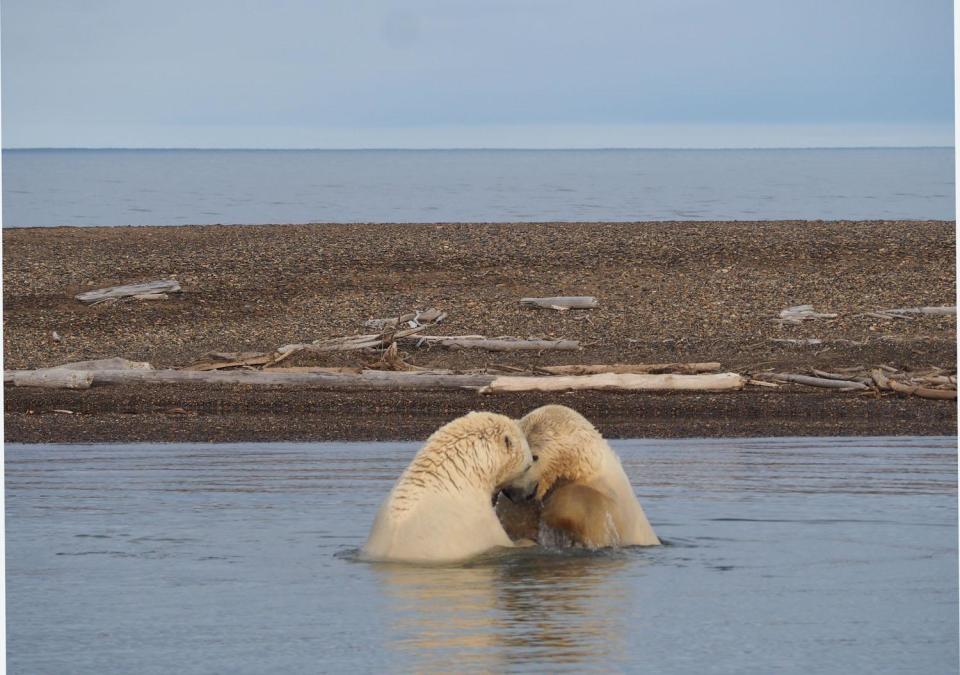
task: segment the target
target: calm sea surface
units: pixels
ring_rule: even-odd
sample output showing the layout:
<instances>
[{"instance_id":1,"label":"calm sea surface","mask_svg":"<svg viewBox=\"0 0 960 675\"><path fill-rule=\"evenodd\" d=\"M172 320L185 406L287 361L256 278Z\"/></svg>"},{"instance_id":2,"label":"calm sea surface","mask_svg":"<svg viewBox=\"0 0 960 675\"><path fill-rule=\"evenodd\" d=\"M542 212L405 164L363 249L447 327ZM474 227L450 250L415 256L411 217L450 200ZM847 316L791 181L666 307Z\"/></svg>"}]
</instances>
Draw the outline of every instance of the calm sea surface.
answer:
<instances>
[{"instance_id":1,"label":"calm sea surface","mask_svg":"<svg viewBox=\"0 0 960 675\"><path fill-rule=\"evenodd\" d=\"M20 150L3 152L3 226L233 224L303 222L450 222L695 220L742 219L954 219L954 151L951 147L918 149L492 151L474 150L402 151Z\"/></svg>"},{"instance_id":2,"label":"calm sea surface","mask_svg":"<svg viewBox=\"0 0 960 675\"><path fill-rule=\"evenodd\" d=\"M654 526L667 546L591 553L532 549L494 554L465 565L430 567L362 563L355 559L379 503L416 449L416 444L325 444L6 445L8 665L11 673L334 673L434 671L563 672L641 670L654 673L957 673L958 663L956 438L813 439L709 441L622 441L614 443Z\"/></svg>"}]
</instances>

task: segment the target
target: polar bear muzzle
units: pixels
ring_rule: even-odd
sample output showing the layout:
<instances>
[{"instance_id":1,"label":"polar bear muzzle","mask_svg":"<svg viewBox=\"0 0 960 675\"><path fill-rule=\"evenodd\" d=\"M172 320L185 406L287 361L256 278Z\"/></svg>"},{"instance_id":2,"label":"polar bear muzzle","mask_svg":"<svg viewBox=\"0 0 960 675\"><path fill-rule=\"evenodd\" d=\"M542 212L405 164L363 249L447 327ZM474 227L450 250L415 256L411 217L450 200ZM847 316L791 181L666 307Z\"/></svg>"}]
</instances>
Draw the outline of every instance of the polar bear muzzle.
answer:
<instances>
[{"instance_id":1,"label":"polar bear muzzle","mask_svg":"<svg viewBox=\"0 0 960 675\"><path fill-rule=\"evenodd\" d=\"M511 484L503 487L500 492L513 503L520 503L532 500L536 493L539 482L534 482L527 484ZM493 501L496 502L496 494Z\"/></svg>"}]
</instances>

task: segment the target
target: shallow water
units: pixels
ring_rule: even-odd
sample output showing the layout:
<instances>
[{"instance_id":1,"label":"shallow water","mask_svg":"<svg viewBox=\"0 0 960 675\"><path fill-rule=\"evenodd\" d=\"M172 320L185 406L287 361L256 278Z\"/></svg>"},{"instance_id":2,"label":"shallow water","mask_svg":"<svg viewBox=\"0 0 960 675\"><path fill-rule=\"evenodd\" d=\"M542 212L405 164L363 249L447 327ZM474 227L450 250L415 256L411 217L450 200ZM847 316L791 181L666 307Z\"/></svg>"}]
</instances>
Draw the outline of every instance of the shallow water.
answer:
<instances>
[{"instance_id":1,"label":"shallow water","mask_svg":"<svg viewBox=\"0 0 960 675\"><path fill-rule=\"evenodd\" d=\"M958 669L957 456L954 438L615 441L651 521L667 546L598 552L527 549L486 556L467 565L428 567L363 563L355 560L377 507L417 444L326 443L322 444L6 445L8 665L11 673L283 673L482 670L541 672L632 670L679 673L949 673Z\"/></svg>"},{"instance_id":2,"label":"shallow water","mask_svg":"<svg viewBox=\"0 0 960 675\"><path fill-rule=\"evenodd\" d=\"M3 226L152 225L333 222L468 222L811 219L954 219L954 148L868 148L862 149L754 150L377 150L362 151L204 150L7 150L3 152Z\"/></svg>"}]
</instances>

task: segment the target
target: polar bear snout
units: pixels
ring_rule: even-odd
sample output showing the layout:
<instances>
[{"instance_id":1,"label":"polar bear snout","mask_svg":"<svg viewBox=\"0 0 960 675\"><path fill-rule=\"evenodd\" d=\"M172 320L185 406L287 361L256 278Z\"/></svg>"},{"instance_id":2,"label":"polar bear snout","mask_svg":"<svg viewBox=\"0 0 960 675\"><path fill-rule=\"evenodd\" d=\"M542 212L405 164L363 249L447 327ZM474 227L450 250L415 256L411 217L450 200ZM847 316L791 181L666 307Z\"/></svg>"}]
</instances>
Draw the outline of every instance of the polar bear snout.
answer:
<instances>
[{"instance_id":1,"label":"polar bear snout","mask_svg":"<svg viewBox=\"0 0 960 675\"><path fill-rule=\"evenodd\" d=\"M536 492L538 484L536 481L529 484L511 484L503 487L501 491L512 503L520 503L532 500Z\"/></svg>"}]
</instances>

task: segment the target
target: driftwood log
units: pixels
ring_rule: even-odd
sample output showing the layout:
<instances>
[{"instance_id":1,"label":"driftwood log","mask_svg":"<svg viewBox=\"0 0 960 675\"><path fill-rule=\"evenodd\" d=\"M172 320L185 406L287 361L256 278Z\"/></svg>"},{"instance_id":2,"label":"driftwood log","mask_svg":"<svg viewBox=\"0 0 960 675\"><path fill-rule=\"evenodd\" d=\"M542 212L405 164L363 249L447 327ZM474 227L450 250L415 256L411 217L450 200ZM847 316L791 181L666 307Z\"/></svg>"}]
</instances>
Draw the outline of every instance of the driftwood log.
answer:
<instances>
[{"instance_id":1,"label":"driftwood log","mask_svg":"<svg viewBox=\"0 0 960 675\"><path fill-rule=\"evenodd\" d=\"M202 371L261 365L269 363L276 355L258 352L210 352L200 358L201 360L183 369Z\"/></svg>"},{"instance_id":2,"label":"driftwood log","mask_svg":"<svg viewBox=\"0 0 960 675\"><path fill-rule=\"evenodd\" d=\"M408 355L405 352L401 353L398 348L398 343L393 342L387 349L381 352L376 360L368 360L365 365L365 369L390 371L423 371L431 369L414 365L405 361L404 357Z\"/></svg>"},{"instance_id":3,"label":"driftwood log","mask_svg":"<svg viewBox=\"0 0 960 675\"><path fill-rule=\"evenodd\" d=\"M921 378L924 383L948 385L956 385L956 380L955 376L937 375L930 375Z\"/></svg>"},{"instance_id":4,"label":"driftwood log","mask_svg":"<svg viewBox=\"0 0 960 675\"><path fill-rule=\"evenodd\" d=\"M867 389L867 385L857 381L808 376L796 374L784 373L775 373L770 376L778 380L817 387L837 389L842 391Z\"/></svg>"},{"instance_id":5,"label":"driftwood log","mask_svg":"<svg viewBox=\"0 0 960 675\"><path fill-rule=\"evenodd\" d=\"M851 380L851 374L845 374L833 373L816 369L810 369L814 376L834 380Z\"/></svg>"},{"instance_id":6,"label":"driftwood log","mask_svg":"<svg viewBox=\"0 0 960 675\"><path fill-rule=\"evenodd\" d=\"M10 379L16 387L35 387L65 389L89 389L94 379L90 371L72 370L65 368L49 368L43 369L13 372ZM4 381L7 382L7 374L5 373ZM150 372L148 371L136 371L140 372Z\"/></svg>"},{"instance_id":7,"label":"driftwood log","mask_svg":"<svg viewBox=\"0 0 960 675\"><path fill-rule=\"evenodd\" d=\"M622 374L650 374L671 373L694 374L713 372L721 370L721 362L702 362L700 363L668 363L634 364L586 365L539 366L536 371L541 371L555 375L587 375L607 373Z\"/></svg>"},{"instance_id":8,"label":"driftwood log","mask_svg":"<svg viewBox=\"0 0 960 675\"><path fill-rule=\"evenodd\" d=\"M381 333L330 338L307 343L299 343L284 345L269 353L253 352L211 352L201 357L200 361L186 367L186 370L206 371L255 366L272 367L295 354L303 352L324 353L328 352L359 351L370 349L391 349L400 340L415 341L415 347L434 345L449 349L461 349L474 348L500 352L524 350L542 351L553 350L579 350L579 342L573 340L523 339L512 337L489 338L479 335L447 336L422 336L417 334L436 324L425 324L397 330L387 330ZM399 363L395 354L387 356L395 369ZM408 364L403 364L408 368L416 368Z\"/></svg>"},{"instance_id":9,"label":"driftwood log","mask_svg":"<svg viewBox=\"0 0 960 675\"><path fill-rule=\"evenodd\" d=\"M72 370L152 370L153 366L147 362L139 362L117 357L112 358L107 358L67 363L56 367L57 368Z\"/></svg>"},{"instance_id":10,"label":"driftwood log","mask_svg":"<svg viewBox=\"0 0 960 675\"><path fill-rule=\"evenodd\" d=\"M64 389L88 389L93 382L92 371L112 372L119 371L150 372L153 368L150 363L133 361L121 358L107 358L67 363L56 367L16 371L4 371L4 383L16 386L37 387Z\"/></svg>"},{"instance_id":11,"label":"driftwood log","mask_svg":"<svg viewBox=\"0 0 960 675\"><path fill-rule=\"evenodd\" d=\"M273 355L269 363L274 364L298 352L323 352L352 351L375 348L383 348L387 347L396 340L408 337L426 329L430 325L422 325L395 331L389 331L377 334L361 335L332 338L314 341L313 343L301 343L285 345L278 348Z\"/></svg>"},{"instance_id":12,"label":"driftwood log","mask_svg":"<svg viewBox=\"0 0 960 675\"><path fill-rule=\"evenodd\" d=\"M866 314L877 318L892 319L905 319L914 316L926 315L931 316L936 316L957 315L957 306L926 306L924 307L916 307L898 308L882 310L875 312L869 312Z\"/></svg>"},{"instance_id":13,"label":"driftwood log","mask_svg":"<svg viewBox=\"0 0 960 675\"><path fill-rule=\"evenodd\" d=\"M371 330L382 331L386 329L395 327L406 324L410 327L414 327L425 324L434 324L441 323L448 315L444 312L433 307L426 309L402 314L396 317L377 319L370 319L364 322L364 327Z\"/></svg>"},{"instance_id":14,"label":"driftwood log","mask_svg":"<svg viewBox=\"0 0 960 675\"><path fill-rule=\"evenodd\" d=\"M885 371L881 368L877 368L870 371L870 375L877 388L883 390L890 390L889 379Z\"/></svg>"},{"instance_id":15,"label":"driftwood log","mask_svg":"<svg viewBox=\"0 0 960 675\"><path fill-rule=\"evenodd\" d=\"M593 296L559 296L557 297L531 297L521 298L520 303L526 306L532 306L563 311L570 309L591 309L597 307L599 303Z\"/></svg>"},{"instance_id":16,"label":"driftwood log","mask_svg":"<svg viewBox=\"0 0 960 675\"><path fill-rule=\"evenodd\" d=\"M595 375L569 376L523 377L513 376L499 376L479 392L486 394L509 392L540 391L595 390L666 391L681 390L710 391L737 390L743 388L746 379L735 373L723 373L702 375L646 374L626 374L604 373Z\"/></svg>"},{"instance_id":17,"label":"driftwood log","mask_svg":"<svg viewBox=\"0 0 960 675\"><path fill-rule=\"evenodd\" d=\"M821 319L830 319L837 318L838 315L834 313L824 313L816 312L812 305L800 305L786 308L780 311L778 318L774 320L784 324L801 324L804 320Z\"/></svg>"},{"instance_id":18,"label":"driftwood log","mask_svg":"<svg viewBox=\"0 0 960 675\"><path fill-rule=\"evenodd\" d=\"M364 370L360 367L330 367L307 366L292 367L264 367L259 372L274 373L347 373L358 374Z\"/></svg>"},{"instance_id":19,"label":"driftwood log","mask_svg":"<svg viewBox=\"0 0 960 675\"><path fill-rule=\"evenodd\" d=\"M143 283L115 286L85 292L75 295L75 299L91 305L132 296L151 296L182 291L180 285L176 280L159 280ZM152 297L143 299L165 299Z\"/></svg>"},{"instance_id":20,"label":"driftwood log","mask_svg":"<svg viewBox=\"0 0 960 675\"><path fill-rule=\"evenodd\" d=\"M43 381L52 382L58 377L73 376L78 383L89 378L88 384L131 384L170 383L233 384L257 386L297 386L339 390L397 390L481 388L493 381L496 376L477 374L453 375L445 373L364 370L358 374L348 373L309 372L303 373L248 371L196 371L167 369L159 370L119 370L71 371L60 369L50 369L46 372L57 371L44 377ZM5 371L4 382L11 382L16 386L56 386L52 384L36 384L38 371Z\"/></svg>"},{"instance_id":21,"label":"driftwood log","mask_svg":"<svg viewBox=\"0 0 960 675\"><path fill-rule=\"evenodd\" d=\"M920 397L929 399L948 400L957 400L957 389L936 389L902 383L892 379L887 380L889 388L896 392Z\"/></svg>"},{"instance_id":22,"label":"driftwood log","mask_svg":"<svg viewBox=\"0 0 960 675\"><path fill-rule=\"evenodd\" d=\"M474 348L500 352L507 351L530 350L536 351L559 350L575 351L580 348L579 342L574 340L552 339L523 339L510 337L488 338L481 336L424 336L420 335L410 339L416 340L418 347L424 344L451 349L459 349Z\"/></svg>"},{"instance_id":23,"label":"driftwood log","mask_svg":"<svg viewBox=\"0 0 960 675\"><path fill-rule=\"evenodd\" d=\"M771 341L775 343L792 345L795 346L817 346L823 344L823 340L816 338L803 338L799 339L779 338L773 338Z\"/></svg>"},{"instance_id":24,"label":"driftwood log","mask_svg":"<svg viewBox=\"0 0 960 675\"><path fill-rule=\"evenodd\" d=\"M853 381L868 385L872 385L873 383L872 379L867 375L856 375L852 373L847 373L843 374L824 371L816 369L811 369L812 374L817 377L834 380L845 381Z\"/></svg>"},{"instance_id":25,"label":"driftwood log","mask_svg":"<svg viewBox=\"0 0 960 675\"><path fill-rule=\"evenodd\" d=\"M200 371L216 370L252 366L269 366L278 363L299 352L319 352L356 351L389 347L394 340L414 334L429 326L417 326L397 331L389 331L382 333L331 338L308 343L298 343L281 346L271 353L253 352L211 352L203 356L200 361L190 365L185 369Z\"/></svg>"}]
</instances>

